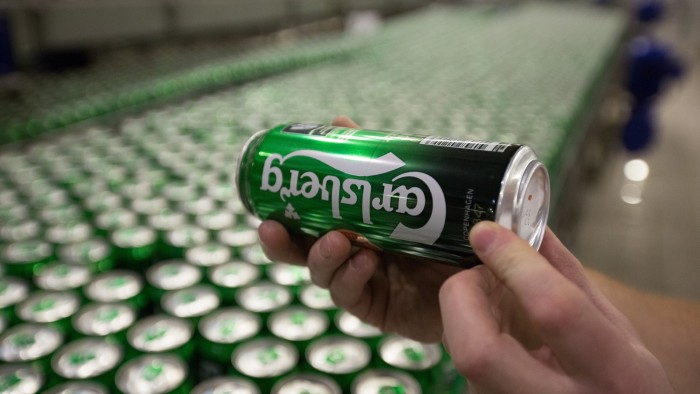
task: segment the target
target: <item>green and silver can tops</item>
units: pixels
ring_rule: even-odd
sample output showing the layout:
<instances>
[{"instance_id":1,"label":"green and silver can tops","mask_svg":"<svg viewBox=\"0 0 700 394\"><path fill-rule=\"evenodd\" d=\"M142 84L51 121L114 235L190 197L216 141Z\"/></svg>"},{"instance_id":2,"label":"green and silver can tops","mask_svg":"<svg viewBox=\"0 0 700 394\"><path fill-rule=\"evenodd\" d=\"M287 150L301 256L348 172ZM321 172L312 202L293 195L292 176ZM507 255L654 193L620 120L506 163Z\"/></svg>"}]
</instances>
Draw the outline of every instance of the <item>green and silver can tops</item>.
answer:
<instances>
[{"instance_id":1,"label":"green and silver can tops","mask_svg":"<svg viewBox=\"0 0 700 394\"><path fill-rule=\"evenodd\" d=\"M263 317L267 317L271 313L281 309L291 304L293 300L293 296L290 290L283 286L267 281L261 281L242 288L237 292L235 297L238 305L247 310L256 313L260 313Z\"/></svg>"},{"instance_id":2,"label":"green and silver can tops","mask_svg":"<svg viewBox=\"0 0 700 394\"><path fill-rule=\"evenodd\" d=\"M72 317L72 326L74 331L81 336L100 337L108 337L113 338L118 342L124 344L126 341L126 330L130 328L135 322L137 318L136 311L132 305L116 302L118 303L94 303L86 305Z\"/></svg>"},{"instance_id":3,"label":"green and silver can tops","mask_svg":"<svg viewBox=\"0 0 700 394\"><path fill-rule=\"evenodd\" d=\"M238 198L236 187L233 183L225 182L217 182L208 186L206 190L206 194L214 199L219 202L225 203L233 199Z\"/></svg>"},{"instance_id":4,"label":"green and silver can tops","mask_svg":"<svg viewBox=\"0 0 700 394\"><path fill-rule=\"evenodd\" d=\"M28 219L12 219L8 220L0 221L0 243L6 243L26 241L41 237L43 229L40 223L34 220Z\"/></svg>"},{"instance_id":5,"label":"green and silver can tops","mask_svg":"<svg viewBox=\"0 0 700 394\"><path fill-rule=\"evenodd\" d=\"M329 325L329 321L328 316L324 313L301 306L290 306L290 307L280 310L271 314L267 321L267 326L270 332L277 337L291 342L296 345L300 352L305 351L307 345L313 340L322 336L328 331Z\"/></svg>"},{"instance_id":6,"label":"green and silver can tops","mask_svg":"<svg viewBox=\"0 0 700 394\"><path fill-rule=\"evenodd\" d=\"M187 223L187 217L184 213L167 208L155 214L148 217L147 222L149 226L157 231L161 234L163 234L181 227Z\"/></svg>"},{"instance_id":7,"label":"green and silver can tops","mask_svg":"<svg viewBox=\"0 0 700 394\"><path fill-rule=\"evenodd\" d=\"M295 347L289 343L283 340L263 337L248 342L238 347L234 353L231 359L234 369L244 376L253 379L259 386L261 392L270 392L274 382L293 372L297 367L299 360L299 354Z\"/></svg>"},{"instance_id":8,"label":"green and silver can tops","mask_svg":"<svg viewBox=\"0 0 700 394\"><path fill-rule=\"evenodd\" d=\"M383 339L379 345L378 353L382 362L387 366L393 369L399 369L411 373L419 382L425 392L429 392L438 383L441 378L440 362L443 356L442 346L438 344L425 344L397 335L389 335Z\"/></svg>"},{"instance_id":9,"label":"green and silver can tops","mask_svg":"<svg viewBox=\"0 0 700 394\"><path fill-rule=\"evenodd\" d=\"M154 196L147 198L141 198L133 200L130 205L131 209L144 217L147 217L158 214L160 212L168 208L168 202L165 198L158 196Z\"/></svg>"},{"instance_id":10,"label":"green and silver can tops","mask_svg":"<svg viewBox=\"0 0 700 394\"><path fill-rule=\"evenodd\" d=\"M33 364L44 371L49 371L49 360L52 354L63 344L64 336L59 330L44 324L24 323L9 328L4 334L0 335L0 364L9 363L14 363Z\"/></svg>"},{"instance_id":11,"label":"green and silver can tops","mask_svg":"<svg viewBox=\"0 0 700 394\"><path fill-rule=\"evenodd\" d=\"M55 353L51 360L52 371L57 378L57 382L62 382L73 380L93 380L111 388L117 367L122 363L124 356L121 346L100 338L84 338L76 340L65 345Z\"/></svg>"},{"instance_id":12,"label":"green and silver can tops","mask_svg":"<svg viewBox=\"0 0 700 394\"><path fill-rule=\"evenodd\" d=\"M83 202L84 207L93 214L96 214L121 208L123 203L121 196L107 191L98 191L84 199Z\"/></svg>"},{"instance_id":13,"label":"green and silver can tops","mask_svg":"<svg viewBox=\"0 0 700 394\"><path fill-rule=\"evenodd\" d=\"M204 196L191 200L182 201L178 205L180 211L185 213L189 215L193 219L200 215L204 215L213 212L217 208L217 204L213 199L209 197Z\"/></svg>"},{"instance_id":14,"label":"green and silver can tops","mask_svg":"<svg viewBox=\"0 0 700 394\"><path fill-rule=\"evenodd\" d=\"M104 385L94 382L79 382L70 382L64 383L54 387L46 392L45 394L109 394L110 392Z\"/></svg>"},{"instance_id":15,"label":"green and silver can tops","mask_svg":"<svg viewBox=\"0 0 700 394\"><path fill-rule=\"evenodd\" d=\"M185 252L185 260L191 264L198 267L203 270L229 262L232 256L231 251L228 247L222 244L213 242L210 242L187 249Z\"/></svg>"},{"instance_id":16,"label":"green and silver can tops","mask_svg":"<svg viewBox=\"0 0 700 394\"><path fill-rule=\"evenodd\" d=\"M415 378L404 372L386 369L377 369L373 370L369 370L361 374L353 381L351 389L351 394L377 394L394 393L417 394L423 394L421 387Z\"/></svg>"},{"instance_id":17,"label":"green and silver can tops","mask_svg":"<svg viewBox=\"0 0 700 394\"><path fill-rule=\"evenodd\" d=\"M200 196L196 186L192 184L181 182L171 182L164 186L162 193L169 201L177 203L196 199Z\"/></svg>"},{"instance_id":18,"label":"green and silver can tops","mask_svg":"<svg viewBox=\"0 0 700 394\"><path fill-rule=\"evenodd\" d=\"M117 302L125 302L133 306L138 310L145 304L145 295L143 291L144 286L141 277L137 274L131 271L123 270L115 270L102 273L96 276L91 283L84 287L85 296L90 300L94 302L104 303Z\"/></svg>"},{"instance_id":19,"label":"green and silver can tops","mask_svg":"<svg viewBox=\"0 0 700 394\"><path fill-rule=\"evenodd\" d=\"M194 330L192 325L188 320L161 314L146 317L137 322L127 331L127 340L130 347L136 354L161 353L167 352L173 353L186 360L191 357L194 347Z\"/></svg>"},{"instance_id":20,"label":"green and silver can tops","mask_svg":"<svg viewBox=\"0 0 700 394\"><path fill-rule=\"evenodd\" d=\"M116 385L119 392L123 394L186 394L190 393L191 386L188 379L188 370L187 366L183 360L176 356L168 354L151 354L138 357L128 362L119 368L116 377Z\"/></svg>"},{"instance_id":21,"label":"green and silver can tops","mask_svg":"<svg viewBox=\"0 0 700 394\"><path fill-rule=\"evenodd\" d=\"M258 235L256 230L241 226L235 226L235 227L224 229L218 232L217 238L219 242L230 247L235 257L241 257L245 248L258 244Z\"/></svg>"},{"instance_id":22,"label":"green and silver can tops","mask_svg":"<svg viewBox=\"0 0 700 394\"><path fill-rule=\"evenodd\" d=\"M158 249L157 234L153 229L145 226L135 226L117 229L112 233L110 238L115 249L115 253L119 265L134 269L143 269L145 263L151 260L154 256Z\"/></svg>"},{"instance_id":23,"label":"green and silver can tops","mask_svg":"<svg viewBox=\"0 0 700 394\"><path fill-rule=\"evenodd\" d=\"M241 288L249 285L255 282L261 277L261 273L259 267L249 263L241 261L233 261L212 267L207 270L207 275L209 282L215 286L219 292L222 298L222 302L226 305L230 305L234 304L237 291Z\"/></svg>"},{"instance_id":24,"label":"green and silver can tops","mask_svg":"<svg viewBox=\"0 0 700 394\"><path fill-rule=\"evenodd\" d=\"M37 194L30 193L29 198L31 205L36 208L43 208L48 207L61 206L69 203L70 197L68 193L64 190L53 187L41 192L37 191Z\"/></svg>"},{"instance_id":25,"label":"green and silver can tops","mask_svg":"<svg viewBox=\"0 0 700 394\"><path fill-rule=\"evenodd\" d=\"M62 246L58 248L58 255L61 261L71 264L79 265L87 267L94 273L108 271L114 267L114 260L111 246L102 238L94 237L86 241Z\"/></svg>"},{"instance_id":26,"label":"green and silver can tops","mask_svg":"<svg viewBox=\"0 0 700 394\"><path fill-rule=\"evenodd\" d=\"M283 263L274 263L267 268L267 276L275 283L291 288L296 293L298 293L300 288L311 283L310 273L308 267Z\"/></svg>"},{"instance_id":27,"label":"green and silver can tops","mask_svg":"<svg viewBox=\"0 0 700 394\"><path fill-rule=\"evenodd\" d=\"M366 342L373 350L377 350L378 343L383 334L383 332L378 328L369 324L364 322L355 316L344 310L335 315L335 324L339 331L348 336L360 339Z\"/></svg>"},{"instance_id":28,"label":"green and silver can tops","mask_svg":"<svg viewBox=\"0 0 700 394\"><path fill-rule=\"evenodd\" d=\"M126 182L120 185L119 194L128 199L133 200L143 198L148 198L152 196L158 192L149 181L143 180L136 180L134 181Z\"/></svg>"},{"instance_id":29,"label":"green and silver can tops","mask_svg":"<svg viewBox=\"0 0 700 394\"><path fill-rule=\"evenodd\" d=\"M306 360L315 370L333 377L340 384L344 391L349 391L352 382L357 375L363 370L369 366L372 357L372 353L368 345L357 339L344 336L326 336L318 339L312 342L306 349Z\"/></svg>"},{"instance_id":30,"label":"green and silver can tops","mask_svg":"<svg viewBox=\"0 0 700 394\"><path fill-rule=\"evenodd\" d=\"M236 222L235 217L232 213L226 210L215 210L204 214L198 215L195 220L196 224L202 228L208 231L212 234L217 233L220 231L234 226Z\"/></svg>"},{"instance_id":31,"label":"green and silver can tops","mask_svg":"<svg viewBox=\"0 0 700 394\"><path fill-rule=\"evenodd\" d=\"M10 203L12 204L0 205L0 222L4 223L6 222L15 221L26 220L30 218L30 210L28 206L20 203Z\"/></svg>"},{"instance_id":32,"label":"green and silver can tops","mask_svg":"<svg viewBox=\"0 0 700 394\"><path fill-rule=\"evenodd\" d=\"M30 293L30 289L28 283L21 279L10 277L0 277L0 314L8 319L8 320L11 325L16 318L14 311L15 305L20 303L27 299Z\"/></svg>"},{"instance_id":33,"label":"green and silver can tops","mask_svg":"<svg viewBox=\"0 0 700 394\"><path fill-rule=\"evenodd\" d=\"M164 239L165 253L172 258L183 258L187 249L207 243L209 240L209 233L205 230L195 225L191 225L187 224L173 230L166 232Z\"/></svg>"},{"instance_id":34,"label":"green and silver can tops","mask_svg":"<svg viewBox=\"0 0 700 394\"><path fill-rule=\"evenodd\" d=\"M200 318L218 308L220 304L220 297L217 291L211 286L204 284L200 284L184 289L166 292L161 299L161 306L162 310L172 316L187 319L195 322Z\"/></svg>"},{"instance_id":35,"label":"green and silver can tops","mask_svg":"<svg viewBox=\"0 0 700 394\"><path fill-rule=\"evenodd\" d=\"M161 297L168 291L184 289L200 283L202 276L200 269L182 260L166 260L158 263L149 268L146 272L146 278L148 285L150 296L152 302L158 303Z\"/></svg>"},{"instance_id":36,"label":"green and silver can tops","mask_svg":"<svg viewBox=\"0 0 700 394\"><path fill-rule=\"evenodd\" d=\"M201 319L198 325L197 347L199 354L199 364L197 368L198 379L204 379L214 376L223 375L231 371L231 357L236 348L245 341L255 337L261 332L262 324L260 317L253 313L237 308L225 308L217 310Z\"/></svg>"},{"instance_id":37,"label":"green and silver can tops","mask_svg":"<svg viewBox=\"0 0 700 394\"><path fill-rule=\"evenodd\" d=\"M334 316L337 312L338 308L333 301L329 290L325 289L313 284L310 284L301 289L299 296L300 303L314 310L324 311L330 318L334 318Z\"/></svg>"},{"instance_id":38,"label":"green and silver can tops","mask_svg":"<svg viewBox=\"0 0 700 394\"><path fill-rule=\"evenodd\" d=\"M241 378L233 377L220 376L207 379L203 381L193 388L191 394L261 394L258 388L254 383L249 380Z\"/></svg>"},{"instance_id":39,"label":"green and silver can tops","mask_svg":"<svg viewBox=\"0 0 700 394\"><path fill-rule=\"evenodd\" d=\"M4 394L30 394L39 393L43 386L45 381L44 373L33 367L25 364L8 364L6 365L0 365L0 391Z\"/></svg>"},{"instance_id":40,"label":"green and silver can tops","mask_svg":"<svg viewBox=\"0 0 700 394\"><path fill-rule=\"evenodd\" d=\"M35 272L48 262L52 260L54 251L51 244L43 240L35 239L25 241L9 243L2 248L1 259L5 265L5 274L9 276L16 276L31 280Z\"/></svg>"},{"instance_id":41,"label":"green and silver can tops","mask_svg":"<svg viewBox=\"0 0 700 394\"><path fill-rule=\"evenodd\" d=\"M68 244L86 241L93 235L93 227L89 223L83 222L75 222L71 223L60 224L50 227L46 230L45 239L53 244L58 246Z\"/></svg>"},{"instance_id":42,"label":"green and silver can tops","mask_svg":"<svg viewBox=\"0 0 700 394\"><path fill-rule=\"evenodd\" d=\"M492 220L515 232L538 249L546 227L549 204L549 180L547 171L531 149L523 145L423 136L411 136L388 132L316 125L288 124L255 134L246 144L240 156L237 174L238 190L247 209L259 218L279 220L292 231L318 236L332 229L343 229L356 243L381 249L440 261L469 268L479 262L469 243L468 234L473 225L483 220Z\"/></svg>"},{"instance_id":43,"label":"green and silver can tops","mask_svg":"<svg viewBox=\"0 0 700 394\"><path fill-rule=\"evenodd\" d=\"M81 300L77 293L73 291L35 291L27 299L16 305L15 309L17 317L25 322L32 323L45 323L50 324L65 333L69 332L70 324L70 319L79 309L81 305Z\"/></svg>"},{"instance_id":44,"label":"green and silver can tops","mask_svg":"<svg viewBox=\"0 0 700 394\"><path fill-rule=\"evenodd\" d=\"M243 260L262 267L266 270L267 268L272 262L265 254L260 244L255 244L242 249L240 255L241 259Z\"/></svg>"},{"instance_id":45,"label":"green and silver can tops","mask_svg":"<svg viewBox=\"0 0 700 394\"><path fill-rule=\"evenodd\" d=\"M271 394L304 394L308 393L321 394L342 394L342 391L337 382L327 376L313 373L303 373L292 375L277 382L273 387Z\"/></svg>"},{"instance_id":46,"label":"green and silver can tops","mask_svg":"<svg viewBox=\"0 0 700 394\"><path fill-rule=\"evenodd\" d=\"M88 283L92 277L92 273L88 267L83 265L70 264L61 262L54 262L46 265L39 269L34 278L34 282L39 289L51 291L76 290L81 288Z\"/></svg>"},{"instance_id":47,"label":"green and silver can tops","mask_svg":"<svg viewBox=\"0 0 700 394\"><path fill-rule=\"evenodd\" d=\"M95 224L98 232L103 235L107 235L121 228L130 228L138 225L138 216L131 210L123 208L116 208L100 212L95 218Z\"/></svg>"},{"instance_id":48,"label":"green and silver can tops","mask_svg":"<svg viewBox=\"0 0 700 394\"><path fill-rule=\"evenodd\" d=\"M38 211L38 216L41 221L47 225L52 226L79 222L85 219L83 210L79 206L70 204L68 205L45 208Z\"/></svg>"}]
</instances>

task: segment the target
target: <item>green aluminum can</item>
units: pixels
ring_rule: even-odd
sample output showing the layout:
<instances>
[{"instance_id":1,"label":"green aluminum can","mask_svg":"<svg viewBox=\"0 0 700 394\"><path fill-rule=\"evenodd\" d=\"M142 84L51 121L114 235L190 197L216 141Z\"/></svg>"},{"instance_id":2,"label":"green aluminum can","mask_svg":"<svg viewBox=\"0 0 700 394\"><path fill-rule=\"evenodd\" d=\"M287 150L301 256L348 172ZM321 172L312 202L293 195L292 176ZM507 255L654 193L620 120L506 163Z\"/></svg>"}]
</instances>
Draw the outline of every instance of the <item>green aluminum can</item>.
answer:
<instances>
[{"instance_id":1,"label":"green aluminum can","mask_svg":"<svg viewBox=\"0 0 700 394\"><path fill-rule=\"evenodd\" d=\"M24 301L16 305L15 309L17 317L24 322L48 324L55 327L64 333L70 332L70 319L79 309L81 305L81 300L78 294L73 291L45 291L41 290L34 292Z\"/></svg>"},{"instance_id":2,"label":"green aluminum can","mask_svg":"<svg viewBox=\"0 0 700 394\"><path fill-rule=\"evenodd\" d=\"M44 324L24 323L9 328L4 334L0 335L0 364L4 364L15 363L27 365L31 364L41 371L47 373L50 369L50 358L59 347L63 344L64 336L61 332L54 328Z\"/></svg>"},{"instance_id":3,"label":"green aluminum can","mask_svg":"<svg viewBox=\"0 0 700 394\"><path fill-rule=\"evenodd\" d=\"M29 285L24 281L22 279L10 277L0 277L0 316L5 317L10 324L15 323L16 317L14 310L15 305L18 304L27 299L30 293Z\"/></svg>"},{"instance_id":4,"label":"green aluminum can","mask_svg":"<svg viewBox=\"0 0 700 394\"><path fill-rule=\"evenodd\" d=\"M340 386L331 378L320 374L308 373L301 373L292 375L277 382L272 389L271 394L304 394L308 393L321 394L343 394Z\"/></svg>"},{"instance_id":5,"label":"green aluminum can","mask_svg":"<svg viewBox=\"0 0 700 394\"><path fill-rule=\"evenodd\" d=\"M90 239L79 243L64 245L58 248L58 255L61 261L68 263L87 267L94 273L108 271L114 267L114 259L111 245L102 238L98 237L94 237Z\"/></svg>"},{"instance_id":6,"label":"green aluminum can","mask_svg":"<svg viewBox=\"0 0 700 394\"><path fill-rule=\"evenodd\" d=\"M261 337L245 343L238 347L234 353L231 360L234 369L243 376L253 380L257 383L262 392L270 392L275 382L294 372L297 367L299 359L299 354L295 347L286 341L265 337Z\"/></svg>"},{"instance_id":7,"label":"green aluminum can","mask_svg":"<svg viewBox=\"0 0 700 394\"><path fill-rule=\"evenodd\" d=\"M36 368L23 364L8 364L4 365L0 365L0 391L4 394L30 394L39 393L45 381L44 373Z\"/></svg>"},{"instance_id":8,"label":"green aluminum can","mask_svg":"<svg viewBox=\"0 0 700 394\"><path fill-rule=\"evenodd\" d=\"M25 241L9 243L0 249L0 258L4 263L6 275L21 277L30 281L35 273L53 258L54 249L51 244L40 239L34 239Z\"/></svg>"},{"instance_id":9,"label":"green aluminum can","mask_svg":"<svg viewBox=\"0 0 700 394\"><path fill-rule=\"evenodd\" d=\"M315 340L306 348L306 360L316 371L333 377L341 386L345 392L349 392L352 382L356 376L370 365L372 357L372 353L369 347L363 342L354 338L343 336L327 336Z\"/></svg>"},{"instance_id":10,"label":"green aluminum can","mask_svg":"<svg viewBox=\"0 0 700 394\"><path fill-rule=\"evenodd\" d=\"M122 344L126 344L126 332L135 322L137 318L136 311L132 305L116 302L114 303L94 303L86 305L72 317L71 323L74 331L80 336L110 338Z\"/></svg>"},{"instance_id":11,"label":"green aluminum can","mask_svg":"<svg viewBox=\"0 0 700 394\"><path fill-rule=\"evenodd\" d=\"M278 220L293 231L319 236L330 230L342 230L356 243L384 250L403 253L466 267L479 264L467 238L470 230L478 221L492 220L512 230L536 248L540 245L546 226L549 201L549 180L547 171L531 149L523 145L397 134L389 132L303 124L287 124L257 133L247 141L239 158L237 180L240 196L247 209L260 218Z\"/></svg>"},{"instance_id":12,"label":"green aluminum can","mask_svg":"<svg viewBox=\"0 0 700 394\"><path fill-rule=\"evenodd\" d=\"M126 394L189 394L191 387L188 377L188 370L187 366L183 360L176 356L167 354L148 354L136 358L128 362L119 368L116 377L116 385L119 393Z\"/></svg>"},{"instance_id":13,"label":"green aluminum can","mask_svg":"<svg viewBox=\"0 0 700 394\"><path fill-rule=\"evenodd\" d=\"M113 302L125 302L131 305L138 310L145 305L146 297L145 293L143 292L144 286L141 276L132 271L122 270L114 270L98 274L84 289L85 296L91 301L108 303Z\"/></svg>"},{"instance_id":14,"label":"green aluminum can","mask_svg":"<svg viewBox=\"0 0 700 394\"><path fill-rule=\"evenodd\" d=\"M420 384L424 392L434 392L443 378L443 374L440 365L443 358L443 351L440 344L429 344L423 343L394 334L383 338L379 345L378 352L381 360L387 368L397 369L411 374Z\"/></svg>"},{"instance_id":15,"label":"green aluminum can","mask_svg":"<svg viewBox=\"0 0 700 394\"><path fill-rule=\"evenodd\" d=\"M232 305L236 303L235 298L237 293L240 288L247 286L255 282L260 278L261 274L259 267L250 263L242 261L233 261L212 267L207 270L207 277L209 282L215 286L221 295L222 303L226 305Z\"/></svg>"},{"instance_id":16,"label":"green aluminum can","mask_svg":"<svg viewBox=\"0 0 700 394\"><path fill-rule=\"evenodd\" d=\"M233 377L219 376L221 377L214 377L203 381L193 388L192 394L260 394L258 387L252 382L246 379Z\"/></svg>"},{"instance_id":17,"label":"green aluminum can","mask_svg":"<svg viewBox=\"0 0 700 394\"><path fill-rule=\"evenodd\" d=\"M149 268L146 272L147 287L151 303L158 304L162 296L168 291L178 290L190 287L198 284L201 280L202 274L199 268L181 260L166 260L158 263Z\"/></svg>"},{"instance_id":18,"label":"green aluminum can","mask_svg":"<svg viewBox=\"0 0 700 394\"><path fill-rule=\"evenodd\" d=\"M397 370L383 369L372 369L361 374L353 381L350 394L380 394L391 393L422 394L421 386L413 377L406 373Z\"/></svg>"},{"instance_id":19,"label":"green aluminum can","mask_svg":"<svg viewBox=\"0 0 700 394\"><path fill-rule=\"evenodd\" d=\"M73 381L64 383L54 387L46 392L45 394L109 394L110 391L103 385L95 382L88 382Z\"/></svg>"},{"instance_id":20,"label":"green aluminum can","mask_svg":"<svg viewBox=\"0 0 700 394\"><path fill-rule=\"evenodd\" d=\"M196 324L200 318L210 313L219 307L221 301L217 290L212 286L205 284L197 284L188 288L166 292L161 299L161 307L164 312L172 316L190 320L192 323Z\"/></svg>"},{"instance_id":21,"label":"green aluminum can","mask_svg":"<svg viewBox=\"0 0 700 394\"><path fill-rule=\"evenodd\" d=\"M56 352L51 360L55 383L62 383L73 380L85 381L94 380L108 387L112 387L116 370L123 361L123 350L121 346L101 338L83 338L69 343Z\"/></svg>"},{"instance_id":22,"label":"green aluminum can","mask_svg":"<svg viewBox=\"0 0 700 394\"><path fill-rule=\"evenodd\" d=\"M34 282L39 289L50 291L78 290L88 283L92 277L92 273L88 267L82 265L70 264L59 262L55 262L43 266L34 276Z\"/></svg>"},{"instance_id":23,"label":"green aluminum can","mask_svg":"<svg viewBox=\"0 0 700 394\"><path fill-rule=\"evenodd\" d=\"M127 332L127 339L132 355L136 356L141 354L164 353L171 353L175 354L184 360L188 360L192 356L194 347L194 330L192 324L186 320L161 314L149 316L136 322Z\"/></svg>"}]
</instances>

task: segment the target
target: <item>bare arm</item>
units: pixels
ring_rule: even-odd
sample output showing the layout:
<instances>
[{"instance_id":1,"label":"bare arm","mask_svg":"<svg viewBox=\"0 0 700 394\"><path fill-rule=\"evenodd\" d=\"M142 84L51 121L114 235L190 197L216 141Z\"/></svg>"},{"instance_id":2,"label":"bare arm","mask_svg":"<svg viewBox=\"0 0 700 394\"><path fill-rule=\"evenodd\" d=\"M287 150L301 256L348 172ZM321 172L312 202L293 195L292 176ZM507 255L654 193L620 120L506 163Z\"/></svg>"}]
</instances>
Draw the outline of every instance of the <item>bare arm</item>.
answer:
<instances>
[{"instance_id":1,"label":"bare arm","mask_svg":"<svg viewBox=\"0 0 700 394\"><path fill-rule=\"evenodd\" d=\"M700 374L697 369L700 364L700 302L672 298L644 292L634 289L592 270L587 270L587 275L611 302L629 319L644 343L663 365L677 393L696 392L700 386Z\"/></svg>"}]
</instances>

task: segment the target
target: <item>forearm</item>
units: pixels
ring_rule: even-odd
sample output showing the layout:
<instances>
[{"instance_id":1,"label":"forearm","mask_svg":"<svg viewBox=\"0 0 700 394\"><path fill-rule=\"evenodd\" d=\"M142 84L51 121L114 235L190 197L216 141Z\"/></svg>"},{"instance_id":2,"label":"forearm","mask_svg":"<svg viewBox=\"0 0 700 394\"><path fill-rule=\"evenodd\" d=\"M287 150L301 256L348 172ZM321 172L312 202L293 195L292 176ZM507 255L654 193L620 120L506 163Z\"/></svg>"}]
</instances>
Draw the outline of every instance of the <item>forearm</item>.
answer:
<instances>
[{"instance_id":1,"label":"forearm","mask_svg":"<svg viewBox=\"0 0 700 394\"><path fill-rule=\"evenodd\" d=\"M639 291L591 270L587 270L588 276L604 294L631 322L650 351L655 354L664 366L671 382L678 393L696 392L700 384L700 375L697 370L700 363L700 303L696 302L671 298Z\"/></svg>"}]
</instances>

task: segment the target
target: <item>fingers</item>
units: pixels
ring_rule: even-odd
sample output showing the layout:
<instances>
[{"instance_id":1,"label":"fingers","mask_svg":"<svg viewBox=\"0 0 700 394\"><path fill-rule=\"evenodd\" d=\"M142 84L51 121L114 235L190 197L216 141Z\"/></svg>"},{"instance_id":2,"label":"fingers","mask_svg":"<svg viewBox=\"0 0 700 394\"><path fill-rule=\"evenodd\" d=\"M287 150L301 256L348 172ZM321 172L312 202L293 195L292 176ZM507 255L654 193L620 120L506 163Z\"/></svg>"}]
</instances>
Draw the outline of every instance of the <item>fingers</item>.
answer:
<instances>
[{"instance_id":1,"label":"fingers","mask_svg":"<svg viewBox=\"0 0 700 394\"><path fill-rule=\"evenodd\" d=\"M358 129L361 127L358 125L353 121L349 118L345 116L339 116L333 119L332 125L341 127L345 127Z\"/></svg>"},{"instance_id":2,"label":"fingers","mask_svg":"<svg viewBox=\"0 0 700 394\"><path fill-rule=\"evenodd\" d=\"M481 386L490 388L491 392L564 392L556 389L561 382L559 376L551 372L535 359L511 336L502 334L492 308L492 303L489 298L496 286L496 280L486 267L477 267L454 275L447 280L440 290L440 302L444 331L444 340L458 371L463 374L477 387Z\"/></svg>"},{"instance_id":3,"label":"fingers","mask_svg":"<svg viewBox=\"0 0 700 394\"><path fill-rule=\"evenodd\" d=\"M611 324L578 286L568 280L541 255L510 231L492 222L483 222L474 227L470 235L473 247L482 261L504 285L510 289L518 299L535 326L540 330L545 341L565 367L581 371L594 371L604 367L615 358L617 344L624 341L620 331Z\"/></svg>"},{"instance_id":4,"label":"fingers","mask_svg":"<svg viewBox=\"0 0 700 394\"><path fill-rule=\"evenodd\" d=\"M324 288L328 288L335 273L343 263L347 261L351 254L351 244L349 240L339 232L335 231L331 231L322 237L312 246L308 256L308 264L311 274L312 281L317 285Z\"/></svg>"},{"instance_id":5,"label":"fingers","mask_svg":"<svg viewBox=\"0 0 700 394\"><path fill-rule=\"evenodd\" d=\"M307 253L306 249L302 242L296 239L293 239L283 225L275 221L268 220L261 223L258 229L259 239L264 252L270 260L275 261L297 264L305 264Z\"/></svg>"},{"instance_id":6,"label":"fingers","mask_svg":"<svg viewBox=\"0 0 700 394\"><path fill-rule=\"evenodd\" d=\"M368 249L362 249L355 254L334 273L329 286L335 304L344 309L357 316L366 316L369 312L371 305L371 293L368 289L367 285L369 281L373 276L379 263L379 257L375 252Z\"/></svg>"}]
</instances>

